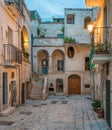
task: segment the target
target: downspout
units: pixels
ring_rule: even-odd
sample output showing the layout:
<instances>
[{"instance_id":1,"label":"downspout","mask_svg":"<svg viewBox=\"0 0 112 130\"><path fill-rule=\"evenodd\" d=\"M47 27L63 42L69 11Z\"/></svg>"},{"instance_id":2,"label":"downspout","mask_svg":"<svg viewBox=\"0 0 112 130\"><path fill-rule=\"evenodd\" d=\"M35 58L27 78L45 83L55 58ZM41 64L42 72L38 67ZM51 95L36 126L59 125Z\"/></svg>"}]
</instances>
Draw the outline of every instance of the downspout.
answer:
<instances>
[{"instance_id":1,"label":"downspout","mask_svg":"<svg viewBox=\"0 0 112 130\"><path fill-rule=\"evenodd\" d=\"M32 33L31 36L31 67L33 73L33 46L34 38Z\"/></svg>"},{"instance_id":2,"label":"downspout","mask_svg":"<svg viewBox=\"0 0 112 130\"><path fill-rule=\"evenodd\" d=\"M20 85L21 73L20 69L21 69L19 65L18 67L18 71L19 77L18 75L19 79L19 83L18 84L19 88L18 86L19 90L19 92L18 95L19 93L18 98L18 105L20 105L20 93L21 95L20 90ZM21 43L20 39L19 41L20 35L20 34L19 30L20 32L19 27L19 17L18 19L18 48L20 48L20 45L19 43ZM21 50L22 49L20 49L20 50ZM21 65L22 65L22 64L21 63Z\"/></svg>"}]
</instances>

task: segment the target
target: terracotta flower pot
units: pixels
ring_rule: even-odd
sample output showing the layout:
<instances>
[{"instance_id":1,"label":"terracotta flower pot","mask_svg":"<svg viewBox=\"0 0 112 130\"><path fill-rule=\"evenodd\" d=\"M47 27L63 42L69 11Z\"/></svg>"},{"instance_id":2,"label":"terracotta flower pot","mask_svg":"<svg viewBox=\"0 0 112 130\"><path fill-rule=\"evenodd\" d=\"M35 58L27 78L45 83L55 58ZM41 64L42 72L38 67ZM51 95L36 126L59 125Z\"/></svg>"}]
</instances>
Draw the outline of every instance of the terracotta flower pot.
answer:
<instances>
[{"instance_id":1,"label":"terracotta flower pot","mask_svg":"<svg viewBox=\"0 0 112 130\"><path fill-rule=\"evenodd\" d=\"M104 110L101 108L100 108L97 113L98 114L98 118L104 118Z\"/></svg>"}]
</instances>

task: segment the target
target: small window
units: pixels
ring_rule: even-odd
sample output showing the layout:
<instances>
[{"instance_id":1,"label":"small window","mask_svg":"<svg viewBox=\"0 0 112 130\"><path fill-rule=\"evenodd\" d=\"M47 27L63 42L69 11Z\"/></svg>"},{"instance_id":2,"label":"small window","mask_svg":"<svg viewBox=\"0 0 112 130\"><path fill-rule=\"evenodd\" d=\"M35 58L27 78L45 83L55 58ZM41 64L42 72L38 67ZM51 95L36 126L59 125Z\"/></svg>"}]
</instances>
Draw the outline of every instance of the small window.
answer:
<instances>
[{"instance_id":1,"label":"small window","mask_svg":"<svg viewBox=\"0 0 112 130\"><path fill-rule=\"evenodd\" d=\"M68 56L69 58L73 58L74 54L74 48L73 47L69 47L68 50Z\"/></svg>"},{"instance_id":2,"label":"small window","mask_svg":"<svg viewBox=\"0 0 112 130\"><path fill-rule=\"evenodd\" d=\"M74 24L74 15L72 14L68 14L67 17L67 24Z\"/></svg>"},{"instance_id":3,"label":"small window","mask_svg":"<svg viewBox=\"0 0 112 130\"><path fill-rule=\"evenodd\" d=\"M47 66L48 65L48 61L45 59L43 59L42 62L42 66Z\"/></svg>"},{"instance_id":4,"label":"small window","mask_svg":"<svg viewBox=\"0 0 112 130\"><path fill-rule=\"evenodd\" d=\"M14 76L14 72L11 73L11 78L12 78L16 77Z\"/></svg>"},{"instance_id":5,"label":"small window","mask_svg":"<svg viewBox=\"0 0 112 130\"><path fill-rule=\"evenodd\" d=\"M90 88L90 84L85 84L85 88Z\"/></svg>"},{"instance_id":6,"label":"small window","mask_svg":"<svg viewBox=\"0 0 112 130\"><path fill-rule=\"evenodd\" d=\"M89 57L85 57L85 70L88 71L89 69Z\"/></svg>"},{"instance_id":7,"label":"small window","mask_svg":"<svg viewBox=\"0 0 112 130\"><path fill-rule=\"evenodd\" d=\"M54 88L49 88L49 91L54 91Z\"/></svg>"},{"instance_id":8,"label":"small window","mask_svg":"<svg viewBox=\"0 0 112 130\"><path fill-rule=\"evenodd\" d=\"M57 70L60 71L64 71L64 61L62 60L58 60L57 63Z\"/></svg>"}]
</instances>

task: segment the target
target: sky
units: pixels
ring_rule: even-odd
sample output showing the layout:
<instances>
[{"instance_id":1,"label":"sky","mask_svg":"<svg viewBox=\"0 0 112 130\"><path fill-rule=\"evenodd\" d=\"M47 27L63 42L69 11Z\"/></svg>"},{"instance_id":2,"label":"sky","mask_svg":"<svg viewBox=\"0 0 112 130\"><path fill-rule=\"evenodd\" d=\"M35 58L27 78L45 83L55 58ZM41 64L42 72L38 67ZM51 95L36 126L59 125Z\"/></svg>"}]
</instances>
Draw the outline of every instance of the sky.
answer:
<instances>
[{"instance_id":1,"label":"sky","mask_svg":"<svg viewBox=\"0 0 112 130\"><path fill-rule=\"evenodd\" d=\"M64 15L64 8L85 8L85 0L25 0L25 2L29 10L37 10L39 14L41 17L42 18L46 18L59 17L63 17Z\"/></svg>"}]
</instances>

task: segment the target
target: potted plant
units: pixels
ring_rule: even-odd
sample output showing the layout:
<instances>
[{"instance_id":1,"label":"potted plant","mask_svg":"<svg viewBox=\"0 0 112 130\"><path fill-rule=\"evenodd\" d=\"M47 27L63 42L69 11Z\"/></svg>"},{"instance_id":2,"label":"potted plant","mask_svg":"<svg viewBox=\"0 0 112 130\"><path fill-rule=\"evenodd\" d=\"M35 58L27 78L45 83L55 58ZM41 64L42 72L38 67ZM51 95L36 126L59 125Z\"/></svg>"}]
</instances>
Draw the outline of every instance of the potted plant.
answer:
<instances>
[{"instance_id":1,"label":"potted plant","mask_svg":"<svg viewBox=\"0 0 112 130\"><path fill-rule=\"evenodd\" d=\"M93 110L97 112L99 107L101 107L101 104L99 100L94 100L92 104Z\"/></svg>"},{"instance_id":2,"label":"potted plant","mask_svg":"<svg viewBox=\"0 0 112 130\"><path fill-rule=\"evenodd\" d=\"M97 113L99 118L103 118L104 116L104 112L103 108L98 108L98 109Z\"/></svg>"},{"instance_id":3,"label":"potted plant","mask_svg":"<svg viewBox=\"0 0 112 130\"><path fill-rule=\"evenodd\" d=\"M107 41L106 41L102 44L99 43L95 45L95 50L96 54L108 54L109 52L109 51L111 44Z\"/></svg>"}]
</instances>

